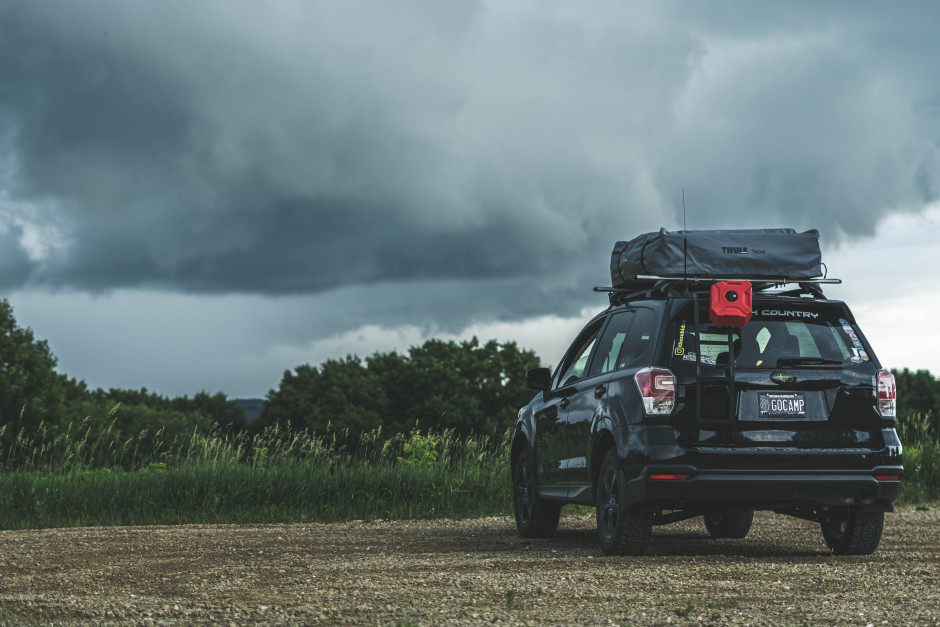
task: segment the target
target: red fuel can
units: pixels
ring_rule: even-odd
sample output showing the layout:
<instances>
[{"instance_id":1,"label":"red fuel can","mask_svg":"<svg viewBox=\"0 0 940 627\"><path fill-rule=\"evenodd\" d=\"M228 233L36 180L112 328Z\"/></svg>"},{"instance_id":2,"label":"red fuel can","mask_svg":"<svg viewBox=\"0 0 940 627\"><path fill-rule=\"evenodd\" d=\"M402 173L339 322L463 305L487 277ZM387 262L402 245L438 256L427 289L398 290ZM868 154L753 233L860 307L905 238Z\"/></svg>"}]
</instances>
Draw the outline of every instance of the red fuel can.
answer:
<instances>
[{"instance_id":1,"label":"red fuel can","mask_svg":"<svg viewBox=\"0 0 940 627\"><path fill-rule=\"evenodd\" d=\"M712 323L719 326L743 327L749 322L752 314L752 287L750 281L720 281L711 286L709 319Z\"/></svg>"}]
</instances>

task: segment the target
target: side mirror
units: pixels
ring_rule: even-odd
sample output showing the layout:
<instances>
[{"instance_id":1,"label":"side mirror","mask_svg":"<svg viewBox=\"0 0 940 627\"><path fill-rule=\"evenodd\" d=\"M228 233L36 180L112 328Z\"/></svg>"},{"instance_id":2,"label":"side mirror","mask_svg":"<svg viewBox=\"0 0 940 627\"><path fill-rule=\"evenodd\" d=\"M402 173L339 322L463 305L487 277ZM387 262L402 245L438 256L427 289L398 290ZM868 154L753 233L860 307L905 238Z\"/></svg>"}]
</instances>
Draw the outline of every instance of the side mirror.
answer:
<instances>
[{"instance_id":1,"label":"side mirror","mask_svg":"<svg viewBox=\"0 0 940 627\"><path fill-rule=\"evenodd\" d=\"M526 377L526 381L529 387L538 390L548 390L551 384L551 371L547 368L535 368L527 370Z\"/></svg>"}]
</instances>

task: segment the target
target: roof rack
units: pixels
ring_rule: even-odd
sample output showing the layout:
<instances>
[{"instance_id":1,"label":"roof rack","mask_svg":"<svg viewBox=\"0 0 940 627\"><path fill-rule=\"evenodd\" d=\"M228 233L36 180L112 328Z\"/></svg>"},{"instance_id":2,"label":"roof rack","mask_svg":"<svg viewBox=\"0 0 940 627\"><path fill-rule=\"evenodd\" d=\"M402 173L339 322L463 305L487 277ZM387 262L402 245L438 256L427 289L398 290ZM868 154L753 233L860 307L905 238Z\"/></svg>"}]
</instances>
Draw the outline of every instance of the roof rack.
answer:
<instances>
[{"instance_id":1,"label":"roof rack","mask_svg":"<svg viewBox=\"0 0 940 627\"><path fill-rule=\"evenodd\" d=\"M687 280L691 282L708 282L742 280L748 280L756 284L763 284L776 286L795 283L841 284L841 279L818 277L820 278L802 277L755 275L743 275L722 277L710 275L689 275L688 277L678 276L669 277L649 275L638 275L633 278L638 281L646 281L655 282L660 281L679 282Z\"/></svg>"},{"instance_id":2,"label":"roof rack","mask_svg":"<svg viewBox=\"0 0 940 627\"><path fill-rule=\"evenodd\" d=\"M750 280L755 292L797 284L797 288L772 294L782 296L795 296L808 295L815 299L826 300L820 284L842 284L841 279L829 278L746 276L726 277L706 276L668 277L648 275L638 275L633 278L638 285L624 288L606 287L595 287L593 291L608 293L611 305L618 305L642 298L648 299L673 297L707 289L715 282ZM637 290L644 283L648 284Z\"/></svg>"}]
</instances>

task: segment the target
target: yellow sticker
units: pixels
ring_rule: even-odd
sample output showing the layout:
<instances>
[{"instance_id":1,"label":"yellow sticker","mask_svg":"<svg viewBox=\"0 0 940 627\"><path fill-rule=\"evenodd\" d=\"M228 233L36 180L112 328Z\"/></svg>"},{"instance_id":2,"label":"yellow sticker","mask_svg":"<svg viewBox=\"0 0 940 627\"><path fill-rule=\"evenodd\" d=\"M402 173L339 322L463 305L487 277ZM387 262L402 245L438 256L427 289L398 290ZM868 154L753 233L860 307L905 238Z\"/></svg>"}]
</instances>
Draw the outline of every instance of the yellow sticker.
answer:
<instances>
[{"instance_id":1,"label":"yellow sticker","mask_svg":"<svg viewBox=\"0 0 940 627\"><path fill-rule=\"evenodd\" d=\"M677 356L682 356L685 352L683 344L684 342L684 337L686 329L686 323L682 322L679 329L679 337L674 353Z\"/></svg>"}]
</instances>

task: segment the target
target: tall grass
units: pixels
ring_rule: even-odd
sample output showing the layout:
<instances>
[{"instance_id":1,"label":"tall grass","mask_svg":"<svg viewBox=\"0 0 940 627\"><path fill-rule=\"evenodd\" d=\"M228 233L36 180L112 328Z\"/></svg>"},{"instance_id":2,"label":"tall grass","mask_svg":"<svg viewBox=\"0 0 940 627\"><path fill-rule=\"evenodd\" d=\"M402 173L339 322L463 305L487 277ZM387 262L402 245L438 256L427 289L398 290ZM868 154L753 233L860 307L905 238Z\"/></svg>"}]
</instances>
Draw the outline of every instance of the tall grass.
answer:
<instances>
[{"instance_id":1,"label":"tall grass","mask_svg":"<svg viewBox=\"0 0 940 627\"><path fill-rule=\"evenodd\" d=\"M333 430L324 435L271 428L255 436L221 430L167 438L159 431L124 438L111 427L97 430L81 423L55 434L41 426L35 438L0 431L0 529L64 526L208 523L326 522L354 519L460 517L507 513L511 506L507 441L483 437L458 437L451 431L386 435L379 429L353 438L348 431ZM897 425L904 448L905 472L900 502L916 503L940 501L940 426L936 414L902 416Z\"/></svg>"},{"instance_id":2,"label":"tall grass","mask_svg":"<svg viewBox=\"0 0 940 627\"><path fill-rule=\"evenodd\" d=\"M903 457L904 475L900 501L904 503L914 503L935 502L940 500L940 416L933 412L922 414L902 415L898 421L897 429L903 448Z\"/></svg>"},{"instance_id":3,"label":"tall grass","mask_svg":"<svg viewBox=\"0 0 940 627\"><path fill-rule=\"evenodd\" d=\"M158 434L122 439L111 438L108 430L98 433L80 429L64 437L30 440L19 434L3 452L1 462L8 470L0 475L0 529L87 525L210 523L326 522L353 519L455 517L505 513L510 505L507 443L484 437L459 438L453 432L397 434L386 438L379 429L355 438L340 430L323 435L271 429L253 437L221 432L162 440Z\"/></svg>"}]
</instances>

